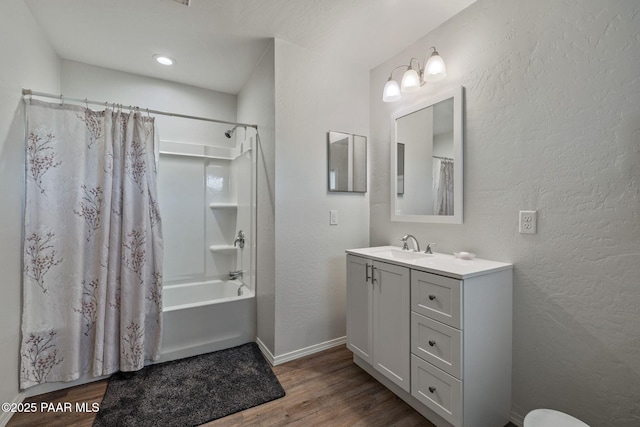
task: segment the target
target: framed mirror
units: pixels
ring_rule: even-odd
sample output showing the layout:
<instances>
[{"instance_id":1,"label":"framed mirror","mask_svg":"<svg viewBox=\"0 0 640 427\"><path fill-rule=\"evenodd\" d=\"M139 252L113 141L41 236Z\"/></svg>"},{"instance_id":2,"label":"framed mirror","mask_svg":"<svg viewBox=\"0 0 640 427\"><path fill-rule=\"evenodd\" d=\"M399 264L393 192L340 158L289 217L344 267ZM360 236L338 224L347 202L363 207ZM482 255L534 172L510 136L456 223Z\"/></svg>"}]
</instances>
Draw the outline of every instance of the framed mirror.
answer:
<instances>
[{"instance_id":1,"label":"framed mirror","mask_svg":"<svg viewBox=\"0 0 640 427\"><path fill-rule=\"evenodd\" d=\"M328 160L328 192L352 192L365 193L367 190L367 140L364 136L332 131L327 132Z\"/></svg>"},{"instance_id":2,"label":"framed mirror","mask_svg":"<svg viewBox=\"0 0 640 427\"><path fill-rule=\"evenodd\" d=\"M396 190L391 192L391 221L463 224L463 86L443 92L408 108L399 111L393 115L392 120L395 131L391 146L391 188Z\"/></svg>"}]
</instances>

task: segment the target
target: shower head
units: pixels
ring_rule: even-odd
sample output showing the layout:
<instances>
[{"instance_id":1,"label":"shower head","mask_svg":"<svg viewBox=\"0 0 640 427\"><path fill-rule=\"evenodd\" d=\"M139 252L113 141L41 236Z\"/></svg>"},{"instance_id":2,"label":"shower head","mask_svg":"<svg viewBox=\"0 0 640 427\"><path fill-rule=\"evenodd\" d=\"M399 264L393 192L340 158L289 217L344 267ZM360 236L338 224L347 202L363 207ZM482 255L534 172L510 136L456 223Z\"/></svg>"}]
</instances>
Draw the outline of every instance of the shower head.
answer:
<instances>
[{"instance_id":1,"label":"shower head","mask_svg":"<svg viewBox=\"0 0 640 427\"><path fill-rule=\"evenodd\" d=\"M224 132L226 133L224 133L227 138L231 138L231 137L235 131L238 126L238 124L231 129Z\"/></svg>"}]
</instances>

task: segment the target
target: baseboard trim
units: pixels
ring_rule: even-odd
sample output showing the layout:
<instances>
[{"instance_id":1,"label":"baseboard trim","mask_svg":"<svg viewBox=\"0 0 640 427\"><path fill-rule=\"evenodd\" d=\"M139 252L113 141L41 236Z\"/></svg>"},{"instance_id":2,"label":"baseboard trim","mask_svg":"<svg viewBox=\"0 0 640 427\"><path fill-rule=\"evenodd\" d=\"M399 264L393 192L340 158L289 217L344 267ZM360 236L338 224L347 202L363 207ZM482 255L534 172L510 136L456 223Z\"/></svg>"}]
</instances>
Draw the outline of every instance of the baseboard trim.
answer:
<instances>
[{"instance_id":1,"label":"baseboard trim","mask_svg":"<svg viewBox=\"0 0 640 427\"><path fill-rule=\"evenodd\" d=\"M346 342L346 336L327 341L307 347L280 355L274 356L259 338L255 338L259 347L271 365L274 366L307 356L312 354L345 344Z\"/></svg>"},{"instance_id":2,"label":"baseboard trim","mask_svg":"<svg viewBox=\"0 0 640 427\"><path fill-rule=\"evenodd\" d=\"M0 414L0 427L4 427L7 425L13 414L14 413L10 412L1 411ZM20 392L13 400L12 402L8 402L8 403L13 404L18 404L23 402L23 401L26 397L26 393L22 392Z\"/></svg>"},{"instance_id":3,"label":"baseboard trim","mask_svg":"<svg viewBox=\"0 0 640 427\"><path fill-rule=\"evenodd\" d=\"M274 357L273 355L266 345L257 337L256 338L256 342L259 348L269 363L273 366L275 366L274 361Z\"/></svg>"},{"instance_id":4,"label":"baseboard trim","mask_svg":"<svg viewBox=\"0 0 640 427\"><path fill-rule=\"evenodd\" d=\"M519 413L512 410L511 412L510 419L511 423L515 424L516 426L521 427L523 426L524 419L524 415L522 415Z\"/></svg>"}]
</instances>

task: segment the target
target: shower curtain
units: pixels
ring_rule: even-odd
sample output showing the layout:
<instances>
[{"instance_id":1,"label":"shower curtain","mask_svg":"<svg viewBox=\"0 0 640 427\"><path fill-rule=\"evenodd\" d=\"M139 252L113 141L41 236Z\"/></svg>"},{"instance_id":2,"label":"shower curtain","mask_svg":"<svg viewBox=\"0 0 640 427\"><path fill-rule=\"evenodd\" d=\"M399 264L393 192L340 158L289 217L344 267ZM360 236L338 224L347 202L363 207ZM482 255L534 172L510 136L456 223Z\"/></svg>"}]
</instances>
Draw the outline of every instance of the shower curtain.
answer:
<instances>
[{"instance_id":1,"label":"shower curtain","mask_svg":"<svg viewBox=\"0 0 640 427\"><path fill-rule=\"evenodd\" d=\"M145 360L156 360L159 356L161 334L162 244L161 222L156 195L156 153L158 142L154 119L138 112L96 111L78 106L56 104L27 100L26 175L23 267L23 306L20 385L22 389L41 383L74 380L86 373L97 376L143 368Z\"/></svg>"},{"instance_id":2,"label":"shower curtain","mask_svg":"<svg viewBox=\"0 0 640 427\"><path fill-rule=\"evenodd\" d=\"M454 192L453 188L454 172L454 167L453 160L445 159L439 160L439 168L433 168L437 171L434 181L434 193L436 197L434 205L434 215L454 215Z\"/></svg>"}]
</instances>

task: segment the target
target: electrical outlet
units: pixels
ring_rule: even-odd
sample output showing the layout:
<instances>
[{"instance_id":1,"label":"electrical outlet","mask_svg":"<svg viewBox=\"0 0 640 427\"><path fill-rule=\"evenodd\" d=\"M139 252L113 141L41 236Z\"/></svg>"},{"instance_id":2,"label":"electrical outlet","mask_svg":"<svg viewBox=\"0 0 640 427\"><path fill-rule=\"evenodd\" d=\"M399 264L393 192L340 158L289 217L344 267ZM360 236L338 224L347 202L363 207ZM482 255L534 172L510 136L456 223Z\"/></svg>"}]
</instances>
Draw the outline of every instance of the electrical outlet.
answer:
<instances>
[{"instance_id":1,"label":"electrical outlet","mask_svg":"<svg viewBox=\"0 0 640 427\"><path fill-rule=\"evenodd\" d=\"M537 211L519 211L519 233L524 234L536 234L537 226L536 228L537 218Z\"/></svg>"},{"instance_id":2,"label":"electrical outlet","mask_svg":"<svg viewBox=\"0 0 640 427\"><path fill-rule=\"evenodd\" d=\"M337 225L338 223L338 214L337 210L330 210L330 225Z\"/></svg>"}]
</instances>

